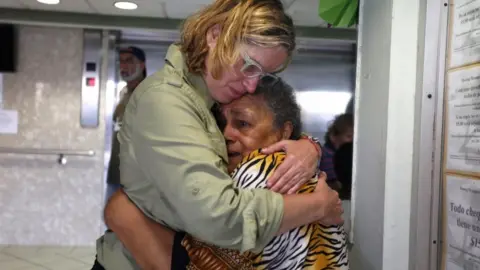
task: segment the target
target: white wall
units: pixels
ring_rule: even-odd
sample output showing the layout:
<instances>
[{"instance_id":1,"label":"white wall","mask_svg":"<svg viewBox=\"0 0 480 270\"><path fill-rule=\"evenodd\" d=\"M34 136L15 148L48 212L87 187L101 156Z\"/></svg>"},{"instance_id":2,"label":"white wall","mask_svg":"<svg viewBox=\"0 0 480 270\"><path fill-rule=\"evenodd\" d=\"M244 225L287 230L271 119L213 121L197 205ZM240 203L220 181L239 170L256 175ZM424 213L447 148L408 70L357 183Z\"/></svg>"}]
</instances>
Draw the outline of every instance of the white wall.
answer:
<instances>
[{"instance_id":1,"label":"white wall","mask_svg":"<svg viewBox=\"0 0 480 270\"><path fill-rule=\"evenodd\" d=\"M403 270L410 269L412 260L410 254L414 244L411 240L417 225L412 218L417 206L416 196L418 152L418 136L420 127L421 109L423 60L425 1L415 0L360 0L361 20L359 32L356 105L355 158L354 214L354 244L351 254L351 270Z\"/></svg>"},{"instance_id":2,"label":"white wall","mask_svg":"<svg viewBox=\"0 0 480 270\"><path fill-rule=\"evenodd\" d=\"M389 74L390 66L391 23L391 0L366 0L360 2L360 19L357 64L357 88L355 109L356 113L355 148L354 170L356 174L356 181L352 195L355 201L354 208L350 210L355 212L355 217L353 221L354 231L354 245L350 254L351 270L382 270L383 240L383 222L384 214L386 139L387 134Z\"/></svg>"}]
</instances>

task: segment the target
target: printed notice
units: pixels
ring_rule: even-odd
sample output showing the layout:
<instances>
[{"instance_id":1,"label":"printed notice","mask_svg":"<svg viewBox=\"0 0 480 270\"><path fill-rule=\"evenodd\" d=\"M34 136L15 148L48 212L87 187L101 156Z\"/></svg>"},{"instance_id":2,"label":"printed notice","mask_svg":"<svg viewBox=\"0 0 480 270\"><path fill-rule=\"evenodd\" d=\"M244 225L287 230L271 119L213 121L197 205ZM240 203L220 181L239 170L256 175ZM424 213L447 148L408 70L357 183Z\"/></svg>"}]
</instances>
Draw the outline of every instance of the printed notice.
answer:
<instances>
[{"instance_id":1,"label":"printed notice","mask_svg":"<svg viewBox=\"0 0 480 270\"><path fill-rule=\"evenodd\" d=\"M455 0L452 21L453 22L450 39L450 68L458 67L475 63L480 61L480 0Z\"/></svg>"},{"instance_id":2,"label":"printed notice","mask_svg":"<svg viewBox=\"0 0 480 270\"><path fill-rule=\"evenodd\" d=\"M0 134L17 134L18 130L18 112L13 110L1 110L0 108Z\"/></svg>"},{"instance_id":3,"label":"printed notice","mask_svg":"<svg viewBox=\"0 0 480 270\"><path fill-rule=\"evenodd\" d=\"M446 249L445 270L480 270L480 180L476 180L454 176L447 176L446 181L446 190L445 211L447 218L446 235L445 240Z\"/></svg>"},{"instance_id":4,"label":"printed notice","mask_svg":"<svg viewBox=\"0 0 480 270\"><path fill-rule=\"evenodd\" d=\"M480 67L473 67L468 69L453 71L448 74L448 84L447 89L448 123L445 136L447 136L446 157L446 169L467 172L480 172Z\"/></svg>"}]
</instances>

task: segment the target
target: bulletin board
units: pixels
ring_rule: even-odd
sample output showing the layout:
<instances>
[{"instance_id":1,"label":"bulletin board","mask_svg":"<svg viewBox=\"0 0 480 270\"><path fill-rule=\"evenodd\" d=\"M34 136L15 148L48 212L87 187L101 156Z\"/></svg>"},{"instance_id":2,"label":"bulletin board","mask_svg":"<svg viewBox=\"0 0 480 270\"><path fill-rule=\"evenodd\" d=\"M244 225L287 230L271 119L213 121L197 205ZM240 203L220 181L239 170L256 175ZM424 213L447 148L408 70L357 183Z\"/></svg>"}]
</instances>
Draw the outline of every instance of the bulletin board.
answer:
<instances>
[{"instance_id":1,"label":"bulletin board","mask_svg":"<svg viewBox=\"0 0 480 270\"><path fill-rule=\"evenodd\" d=\"M441 258L442 270L480 270L480 0L452 0L449 4L448 42L445 75L443 133L442 208L442 239Z\"/></svg>"}]
</instances>

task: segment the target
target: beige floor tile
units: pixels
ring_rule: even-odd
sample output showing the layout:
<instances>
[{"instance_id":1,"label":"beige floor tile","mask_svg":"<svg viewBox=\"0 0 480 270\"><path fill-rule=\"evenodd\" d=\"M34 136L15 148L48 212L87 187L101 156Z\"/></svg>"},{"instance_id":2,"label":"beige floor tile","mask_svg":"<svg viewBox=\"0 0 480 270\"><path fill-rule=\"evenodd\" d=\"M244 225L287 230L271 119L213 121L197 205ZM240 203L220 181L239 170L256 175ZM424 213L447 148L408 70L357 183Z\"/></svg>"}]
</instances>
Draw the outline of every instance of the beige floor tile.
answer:
<instances>
[{"instance_id":1,"label":"beige floor tile","mask_svg":"<svg viewBox=\"0 0 480 270\"><path fill-rule=\"evenodd\" d=\"M17 258L15 257L13 257L4 253L1 253L0 251L0 262L10 261L17 260Z\"/></svg>"},{"instance_id":2,"label":"beige floor tile","mask_svg":"<svg viewBox=\"0 0 480 270\"><path fill-rule=\"evenodd\" d=\"M96 252L95 247L56 247L46 246L42 247L36 246L29 247L25 246L0 246L0 270L66 270L90 270L93 264Z\"/></svg>"},{"instance_id":3,"label":"beige floor tile","mask_svg":"<svg viewBox=\"0 0 480 270\"><path fill-rule=\"evenodd\" d=\"M85 267L87 266L81 266L81 267L69 269L70 270L90 270L91 268L91 266Z\"/></svg>"},{"instance_id":4,"label":"beige floor tile","mask_svg":"<svg viewBox=\"0 0 480 270\"><path fill-rule=\"evenodd\" d=\"M70 256L79 257L92 256L94 257L96 253L96 248L94 247L76 247L78 248L74 248L69 255Z\"/></svg>"},{"instance_id":5,"label":"beige floor tile","mask_svg":"<svg viewBox=\"0 0 480 270\"><path fill-rule=\"evenodd\" d=\"M57 255L51 254L47 255L43 255L45 256L38 255L26 258L21 258L24 260L31 263L42 265L50 263L63 259L63 258Z\"/></svg>"},{"instance_id":6,"label":"beige floor tile","mask_svg":"<svg viewBox=\"0 0 480 270\"><path fill-rule=\"evenodd\" d=\"M18 260L12 260L14 261L10 261L0 262L0 269L5 270L22 270L32 268L38 267L36 268L40 269L44 270L46 268L43 268L40 266L37 267L36 265L31 264L24 261Z\"/></svg>"},{"instance_id":7,"label":"beige floor tile","mask_svg":"<svg viewBox=\"0 0 480 270\"><path fill-rule=\"evenodd\" d=\"M13 246L9 246L11 247L4 248L2 251L2 253L16 257L21 258L27 258L36 256L38 249L38 247L29 247Z\"/></svg>"},{"instance_id":8,"label":"beige floor tile","mask_svg":"<svg viewBox=\"0 0 480 270\"><path fill-rule=\"evenodd\" d=\"M38 254L46 255L55 254L67 255L72 253L73 250L75 250L75 247L40 247L37 252L38 252Z\"/></svg>"},{"instance_id":9,"label":"beige floor tile","mask_svg":"<svg viewBox=\"0 0 480 270\"><path fill-rule=\"evenodd\" d=\"M77 261L69 259L62 259L64 260L60 260L53 262L51 262L46 264L42 264L46 269L53 270L78 269L82 269L88 270L91 265L90 266L84 263Z\"/></svg>"},{"instance_id":10,"label":"beige floor tile","mask_svg":"<svg viewBox=\"0 0 480 270\"><path fill-rule=\"evenodd\" d=\"M95 259L95 255L90 256L76 258L82 262L93 266Z\"/></svg>"},{"instance_id":11,"label":"beige floor tile","mask_svg":"<svg viewBox=\"0 0 480 270\"><path fill-rule=\"evenodd\" d=\"M59 256L61 256L65 258L74 260L79 262L88 264L89 266L93 265L95 258L96 254L96 250L93 248L88 248L78 247L80 248L75 248L71 253L67 254L59 254Z\"/></svg>"}]
</instances>

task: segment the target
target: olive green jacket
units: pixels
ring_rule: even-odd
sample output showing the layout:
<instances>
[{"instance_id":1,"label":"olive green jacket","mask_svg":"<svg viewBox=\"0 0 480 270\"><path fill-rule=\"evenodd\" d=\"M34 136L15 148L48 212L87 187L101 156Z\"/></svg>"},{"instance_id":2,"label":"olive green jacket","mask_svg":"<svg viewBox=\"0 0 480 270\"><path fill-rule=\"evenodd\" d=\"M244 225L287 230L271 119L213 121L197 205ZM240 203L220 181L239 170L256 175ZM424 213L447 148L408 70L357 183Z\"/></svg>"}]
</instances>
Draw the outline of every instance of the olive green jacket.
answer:
<instances>
[{"instance_id":1,"label":"olive green jacket","mask_svg":"<svg viewBox=\"0 0 480 270\"><path fill-rule=\"evenodd\" d=\"M283 199L281 195L264 189L243 190L234 188L232 180L225 169L228 159L224 138L210 110L214 103L204 81L201 77L188 72L183 55L178 46L172 45L167 53L165 67L142 82L133 93L124 113L123 124L118 136L120 143L120 166L121 182L127 195L148 217L177 231L184 231L201 240L222 247L244 251L248 250L261 251L275 235L278 231L283 217ZM108 232L97 241L98 260L108 270L139 269L130 255L124 248L114 233Z\"/></svg>"}]
</instances>

